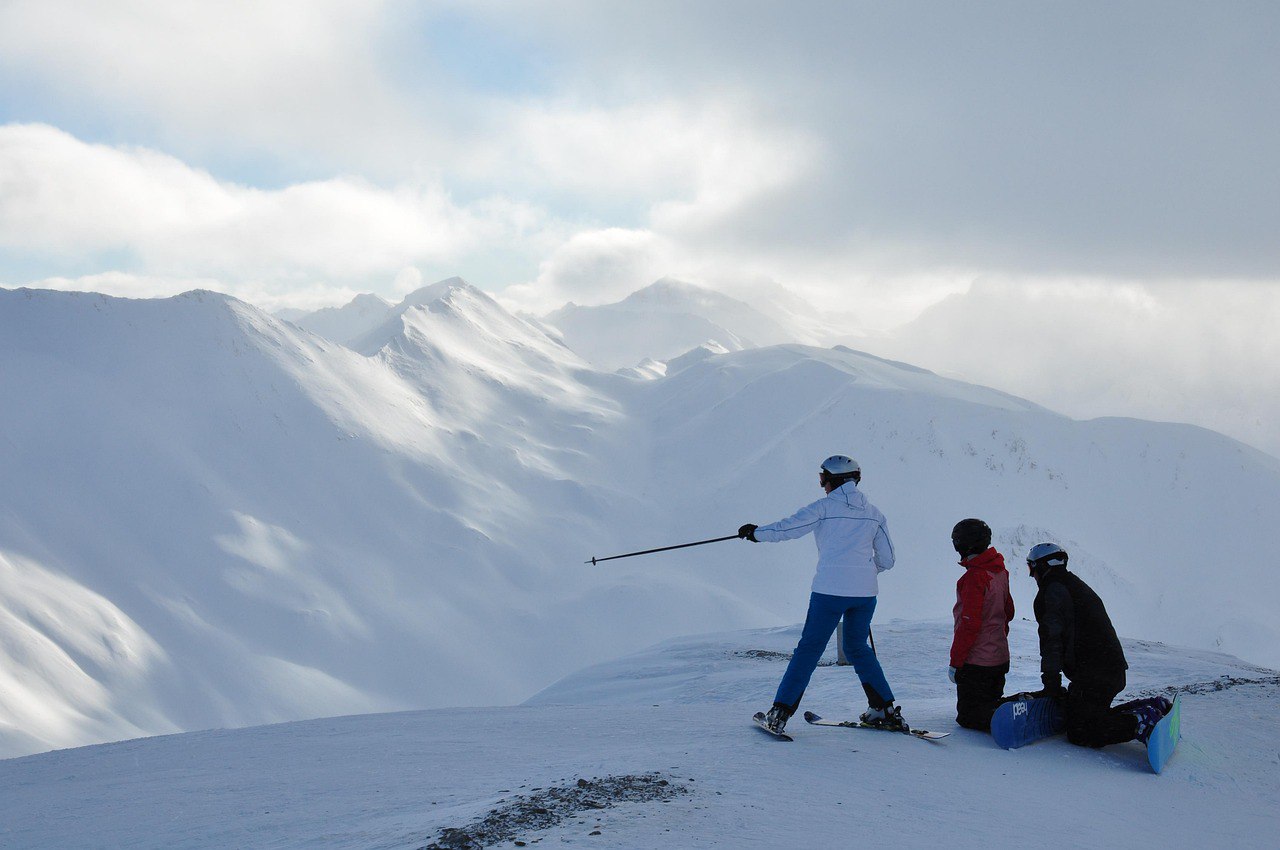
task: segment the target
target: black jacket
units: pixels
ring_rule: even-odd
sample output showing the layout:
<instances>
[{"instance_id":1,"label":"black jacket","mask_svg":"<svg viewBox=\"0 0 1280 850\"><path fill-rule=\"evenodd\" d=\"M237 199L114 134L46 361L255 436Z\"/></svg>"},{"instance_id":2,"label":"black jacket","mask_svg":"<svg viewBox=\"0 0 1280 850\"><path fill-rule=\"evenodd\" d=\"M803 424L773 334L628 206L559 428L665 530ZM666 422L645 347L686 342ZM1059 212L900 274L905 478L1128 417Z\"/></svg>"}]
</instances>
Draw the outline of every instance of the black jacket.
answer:
<instances>
[{"instance_id":1,"label":"black jacket","mask_svg":"<svg viewBox=\"0 0 1280 850\"><path fill-rule=\"evenodd\" d=\"M1109 679L1126 670L1128 665L1114 628L1100 598L1084 581L1063 567L1055 567L1042 577L1034 603L1034 611L1038 625L1041 654L1041 669L1044 674L1065 674L1072 682Z\"/></svg>"}]
</instances>

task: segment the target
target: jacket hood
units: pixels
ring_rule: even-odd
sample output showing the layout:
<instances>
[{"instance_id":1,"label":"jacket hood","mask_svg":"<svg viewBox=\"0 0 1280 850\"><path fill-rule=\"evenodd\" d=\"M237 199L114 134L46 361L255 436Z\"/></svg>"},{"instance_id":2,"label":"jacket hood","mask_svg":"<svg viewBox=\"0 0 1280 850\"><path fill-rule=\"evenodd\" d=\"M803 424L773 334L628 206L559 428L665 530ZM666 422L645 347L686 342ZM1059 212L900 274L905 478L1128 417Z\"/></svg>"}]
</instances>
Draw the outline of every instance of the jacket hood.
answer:
<instances>
[{"instance_id":1,"label":"jacket hood","mask_svg":"<svg viewBox=\"0 0 1280 850\"><path fill-rule=\"evenodd\" d=\"M849 481L829 493L827 498L836 499L856 508L865 508L867 504L867 498L858 490L856 482Z\"/></svg>"},{"instance_id":2,"label":"jacket hood","mask_svg":"<svg viewBox=\"0 0 1280 850\"><path fill-rule=\"evenodd\" d=\"M959 562L960 566L966 569L977 568L995 572L1005 569L1004 557L994 547L990 547L985 551Z\"/></svg>"}]
</instances>

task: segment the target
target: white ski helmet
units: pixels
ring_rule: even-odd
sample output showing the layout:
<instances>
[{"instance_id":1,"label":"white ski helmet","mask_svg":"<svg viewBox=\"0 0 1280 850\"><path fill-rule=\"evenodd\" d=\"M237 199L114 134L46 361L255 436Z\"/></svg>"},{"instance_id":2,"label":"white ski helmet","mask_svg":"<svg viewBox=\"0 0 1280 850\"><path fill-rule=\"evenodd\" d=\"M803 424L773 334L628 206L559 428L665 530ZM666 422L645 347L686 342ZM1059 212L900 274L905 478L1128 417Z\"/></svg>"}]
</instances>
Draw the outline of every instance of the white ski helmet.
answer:
<instances>
[{"instance_id":1,"label":"white ski helmet","mask_svg":"<svg viewBox=\"0 0 1280 850\"><path fill-rule=\"evenodd\" d=\"M844 455L832 455L822 462L820 469L820 475L824 482L829 481L841 484L849 480L860 480L860 467L856 460Z\"/></svg>"},{"instance_id":2,"label":"white ski helmet","mask_svg":"<svg viewBox=\"0 0 1280 850\"><path fill-rule=\"evenodd\" d=\"M1034 571L1059 566L1065 567L1068 562L1068 553L1056 544L1048 543L1041 543L1032 547L1027 556L1027 563L1029 570Z\"/></svg>"}]
</instances>

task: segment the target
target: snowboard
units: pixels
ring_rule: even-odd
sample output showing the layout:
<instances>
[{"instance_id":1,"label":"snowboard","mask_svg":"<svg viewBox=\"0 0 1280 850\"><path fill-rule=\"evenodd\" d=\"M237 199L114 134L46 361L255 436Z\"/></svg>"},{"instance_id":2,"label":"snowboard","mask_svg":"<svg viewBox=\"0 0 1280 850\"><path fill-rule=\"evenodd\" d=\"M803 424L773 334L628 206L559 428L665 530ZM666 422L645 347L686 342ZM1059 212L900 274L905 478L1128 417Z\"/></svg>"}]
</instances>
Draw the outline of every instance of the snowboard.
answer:
<instances>
[{"instance_id":1,"label":"snowboard","mask_svg":"<svg viewBox=\"0 0 1280 850\"><path fill-rule=\"evenodd\" d=\"M912 729L903 730L897 729L888 729L856 721L842 721L826 720L811 711L806 711L803 718L812 725L840 727L854 729L865 729L884 732L891 732L910 735L925 740L937 740L949 736L950 732L931 732L926 730Z\"/></svg>"},{"instance_id":2,"label":"snowboard","mask_svg":"<svg viewBox=\"0 0 1280 850\"><path fill-rule=\"evenodd\" d=\"M1150 765L1154 772L1159 774L1171 756L1180 738L1180 696L1175 696L1172 707L1167 715L1159 721L1152 731L1147 743L1147 752Z\"/></svg>"},{"instance_id":3,"label":"snowboard","mask_svg":"<svg viewBox=\"0 0 1280 850\"><path fill-rule=\"evenodd\" d=\"M1015 749L1043 738L1062 733L1065 728L1064 712L1058 700L1050 697L1034 697L1021 694L1020 698L1001 704L994 713L991 722L991 734L996 743L1004 749Z\"/></svg>"},{"instance_id":4,"label":"snowboard","mask_svg":"<svg viewBox=\"0 0 1280 850\"><path fill-rule=\"evenodd\" d=\"M769 728L765 723L765 716L764 712L757 712L753 717L756 726L766 733L781 740L788 741L793 741L793 738L783 732L776 732Z\"/></svg>"}]
</instances>

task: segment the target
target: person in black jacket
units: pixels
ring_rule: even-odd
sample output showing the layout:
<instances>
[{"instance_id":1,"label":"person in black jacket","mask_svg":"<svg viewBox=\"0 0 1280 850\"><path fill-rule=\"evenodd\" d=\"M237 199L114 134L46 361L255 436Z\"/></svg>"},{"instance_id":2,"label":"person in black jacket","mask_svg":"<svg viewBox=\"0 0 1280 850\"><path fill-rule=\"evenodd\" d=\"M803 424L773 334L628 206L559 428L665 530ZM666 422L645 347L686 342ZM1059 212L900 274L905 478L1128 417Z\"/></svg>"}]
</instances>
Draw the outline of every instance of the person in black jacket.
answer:
<instances>
[{"instance_id":1,"label":"person in black jacket","mask_svg":"<svg viewBox=\"0 0 1280 850\"><path fill-rule=\"evenodd\" d=\"M1029 550L1027 565L1039 588L1033 604L1039 632L1043 694L1063 699L1067 738L1072 744L1097 748L1136 739L1145 743L1156 722L1170 709L1170 703L1163 698L1140 700L1113 707L1111 702L1126 687L1127 660L1102 600L1084 581L1066 569L1068 554L1055 544L1041 543ZM1070 688L1062 688L1063 674L1070 680Z\"/></svg>"}]
</instances>

